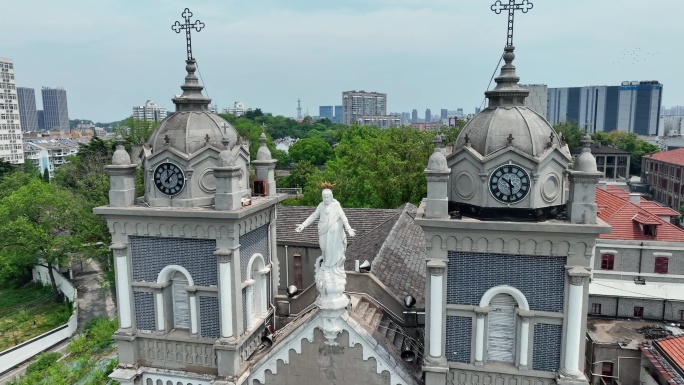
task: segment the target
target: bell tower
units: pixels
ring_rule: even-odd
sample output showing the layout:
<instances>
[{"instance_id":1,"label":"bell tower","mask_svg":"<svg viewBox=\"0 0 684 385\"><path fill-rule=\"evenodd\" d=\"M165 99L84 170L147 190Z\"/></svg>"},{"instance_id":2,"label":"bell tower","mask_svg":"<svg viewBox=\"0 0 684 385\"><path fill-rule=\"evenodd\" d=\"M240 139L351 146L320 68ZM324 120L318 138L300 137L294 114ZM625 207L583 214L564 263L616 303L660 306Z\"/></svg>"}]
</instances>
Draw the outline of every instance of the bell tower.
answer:
<instances>
[{"instance_id":1,"label":"bell tower","mask_svg":"<svg viewBox=\"0 0 684 385\"><path fill-rule=\"evenodd\" d=\"M513 14L518 10L526 12L532 8L530 1L510 2L497 1L491 8L497 13L507 10L509 17L508 39L502 58L504 62L495 89L485 92L489 106L468 122L456 140L453 152L445 157L437 147L430 159L426 171L428 183L427 197L420 206L414 222L423 228L427 245L426 274L426 355L424 369L427 385L478 384L499 381L506 384L530 381L540 384L586 384L583 361L591 251L599 234L609 232L611 228L596 217L596 205L591 194L597 184L596 162L587 148L571 170L568 146L545 119L523 104L529 92L518 85L513 44Z\"/></svg>"},{"instance_id":2,"label":"bell tower","mask_svg":"<svg viewBox=\"0 0 684 385\"><path fill-rule=\"evenodd\" d=\"M187 8L183 13L184 22L174 24L174 30L186 32L187 49L186 74L181 95L172 98L177 110L159 124L144 147L141 170L144 176L144 190L135 194L134 176L136 169L120 141L110 166L105 167L111 179L110 201L108 205L95 208L94 213L105 216L112 236L120 329L113 335L118 344L119 366L110 377L125 385L144 383L180 383L209 384L213 379L230 380L239 377L250 355L255 351L273 320L273 300L277 286L278 267L275 255L275 208L280 197L275 192L275 182L270 186L274 194L255 197L249 185L249 150L241 141L237 132L229 123L208 109L210 100L202 94L203 87L195 74L197 66L191 50L190 30L200 31L205 25L198 20L191 21L192 13ZM261 148L259 157L268 159L265 166L275 163L267 148Z\"/></svg>"}]
</instances>

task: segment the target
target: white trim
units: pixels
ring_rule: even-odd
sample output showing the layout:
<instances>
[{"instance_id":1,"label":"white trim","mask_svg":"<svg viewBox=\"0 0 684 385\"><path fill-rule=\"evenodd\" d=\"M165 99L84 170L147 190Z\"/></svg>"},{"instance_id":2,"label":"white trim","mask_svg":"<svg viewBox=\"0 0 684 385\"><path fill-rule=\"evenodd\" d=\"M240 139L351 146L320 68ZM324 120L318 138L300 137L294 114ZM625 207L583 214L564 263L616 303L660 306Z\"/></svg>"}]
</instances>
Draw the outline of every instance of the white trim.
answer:
<instances>
[{"instance_id":1,"label":"white trim","mask_svg":"<svg viewBox=\"0 0 684 385\"><path fill-rule=\"evenodd\" d=\"M671 257L674 255L670 252L655 252L654 251L653 256L660 257Z\"/></svg>"},{"instance_id":2,"label":"white trim","mask_svg":"<svg viewBox=\"0 0 684 385\"><path fill-rule=\"evenodd\" d=\"M174 272L178 271L185 275L188 281L188 286L194 286L194 282L189 272L183 267L179 265L166 265L160 272L157 279L157 283L163 283L168 282L171 278Z\"/></svg>"},{"instance_id":3,"label":"white trim","mask_svg":"<svg viewBox=\"0 0 684 385\"><path fill-rule=\"evenodd\" d=\"M599 254L618 254L618 251L616 250L606 249L602 249L598 251L601 253Z\"/></svg>"},{"instance_id":4,"label":"white trim","mask_svg":"<svg viewBox=\"0 0 684 385\"><path fill-rule=\"evenodd\" d=\"M486 291L483 295L480 302L479 307L488 307L491 300L495 295L500 294L508 294L512 296L516 301L518 303L518 307L524 310L530 310L530 308L526 298L523 293L514 287L507 285L502 285L493 287Z\"/></svg>"}]
</instances>

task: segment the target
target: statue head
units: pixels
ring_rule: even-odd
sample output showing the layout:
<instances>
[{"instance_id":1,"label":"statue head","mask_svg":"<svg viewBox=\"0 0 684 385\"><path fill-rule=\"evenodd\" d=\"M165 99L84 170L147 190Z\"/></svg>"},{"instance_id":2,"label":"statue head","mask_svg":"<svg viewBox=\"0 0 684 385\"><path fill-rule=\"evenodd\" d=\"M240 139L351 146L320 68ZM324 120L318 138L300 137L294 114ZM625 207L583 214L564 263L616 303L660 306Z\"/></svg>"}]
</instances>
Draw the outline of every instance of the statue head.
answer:
<instances>
[{"instance_id":1,"label":"statue head","mask_svg":"<svg viewBox=\"0 0 684 385\"><path fill-rule=\"evenodd\" d=\"M323 203L327 205L329 205L333 200L333 195L331 190L329 189L324 189L322 192Z\"/></svg>"}]
</instances>

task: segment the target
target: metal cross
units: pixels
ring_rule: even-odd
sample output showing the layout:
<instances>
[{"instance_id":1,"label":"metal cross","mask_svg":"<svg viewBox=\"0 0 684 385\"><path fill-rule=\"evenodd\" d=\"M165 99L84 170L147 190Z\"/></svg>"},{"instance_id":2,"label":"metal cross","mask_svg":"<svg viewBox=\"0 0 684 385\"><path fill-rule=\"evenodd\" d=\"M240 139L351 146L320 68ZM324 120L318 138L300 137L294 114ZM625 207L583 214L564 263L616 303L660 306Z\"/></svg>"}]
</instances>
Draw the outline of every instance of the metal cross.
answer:
<instances>
[{"instance_id":1,"label":"metal cross","mask_svg":"<svg viewBox=\"0 0 684 385\"><path fill-rule=\"evenodd\" d=\"M202 28L206 25L199 20L197 20L193 23L191 23L190 19L193 15L191 11L187 7L182 14L186 23L182 24L178 21L177 21L172 25L172 29L177 33L181 32L184 28L186 32L187 50L187 60L194 60L192 55L191 38L191 29L194 28L198 32L200 32Z\"/></svg>"},{"instance_id":2,"label":"metal cross","mask_svg":"<svg viewBox=\"0 0 684 385\"><path fill-rule=\"evenodd\" d=\"M504 10L508 10L508 27L507 46L512 48L513 44L513 36L514 14L515 10L520 10L524 13L526 13L533 8L533 4L528 0L524 0L520 3L516 3L515 0L509 0L507 4L502 4L502 0L498 0L491 6L491 10L495 12L496 14L500 14Z\"/></svg>"},{"instance_id":3,"label":"metal cross","mask_svg":"<svg viewBox=\"0 0 684 385\"><path fill-rule=\"evenodd\" d=\"M265 130L267 126L265 123L263 123L261 124L262 132L263 133L265 133Z\"/></svg>"}]
</instances>

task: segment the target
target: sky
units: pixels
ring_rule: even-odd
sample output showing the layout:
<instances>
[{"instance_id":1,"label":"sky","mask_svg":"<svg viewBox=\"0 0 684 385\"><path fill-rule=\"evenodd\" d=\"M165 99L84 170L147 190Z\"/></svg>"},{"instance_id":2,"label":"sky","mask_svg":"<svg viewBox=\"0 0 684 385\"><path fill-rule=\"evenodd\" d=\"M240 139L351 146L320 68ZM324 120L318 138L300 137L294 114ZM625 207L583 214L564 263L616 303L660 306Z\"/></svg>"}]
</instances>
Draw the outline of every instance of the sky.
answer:
<instances>
[{"instance_id":1,"label":"sky","mask_svg":"<svg viewBox=\"0 0 684 385\"><path fill-rule=\"evenodd\" d=\"M14 59L17 86L39 89L44 86L66 88L70 117L106 122L122 119L132 114L132 107L151 99L173 112L172 97L179 93L185 74L185 37L170 30L187 6L207 27L193 35L193 51L208 95L221 110L237 101L276 115L295 116L299 97L304 111L317 116L319 105L340 105L342 91L361 90L387 93L388 112L408 112L417 109L421 118L428 107L436 115L441 108L463 108L467 114L482 104L485 91L506 43L507 17L489 10L494 0L200 0L192 1L162 0L20 0L3 4L4 38L0 44L0 56ZM550 87L617 85L626 80L657 80L663 83L663 106L684 105L684 79L681 72L684 0L531 0L535 7L530 12L516 14L514 41L518 74L523 84L546 84Z\"/></svg>"}]
</instances>

